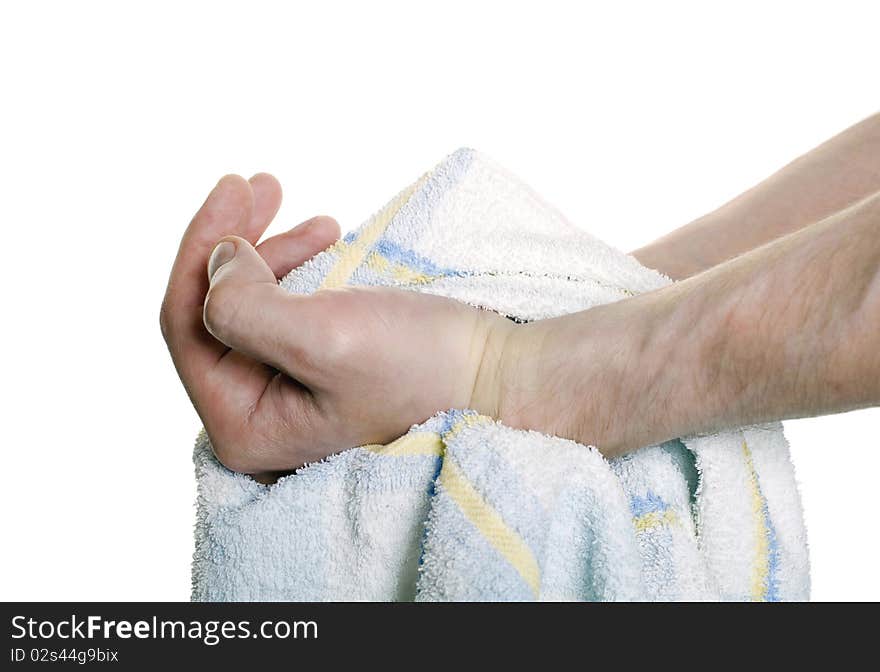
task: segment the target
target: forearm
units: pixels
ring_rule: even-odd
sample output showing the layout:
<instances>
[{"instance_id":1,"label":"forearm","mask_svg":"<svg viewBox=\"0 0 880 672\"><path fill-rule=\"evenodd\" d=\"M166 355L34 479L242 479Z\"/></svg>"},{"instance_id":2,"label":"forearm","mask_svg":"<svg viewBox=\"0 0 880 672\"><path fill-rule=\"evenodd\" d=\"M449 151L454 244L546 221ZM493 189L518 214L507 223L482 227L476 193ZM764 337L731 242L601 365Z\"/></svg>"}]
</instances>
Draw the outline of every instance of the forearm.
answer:
<instances>
[{"instance_id":1,"label":"forearm","mask_svg":"<svg viewBox=\"0 0 880 672\"><path fill-rule=\"evenodd\" d=\"M838 135L789 164L767 179L713 212L632 253L646 266L657 269L676 279L688 277L777 238L819 221L880 189L880 114L876 114Z\"/></svg>"},{"instance_id":2,"label":"forearm","mask_svg":"<svg viewBox=\"0 0 880 672\"><path fill-rule=\"evenodd\" d=\"M773 420L836 412L880 403L880 195L839 214L667 288L577 314L512 328L503 346L506 371L501 380L494 410L507 424L538 429L598 446L606 454L616 454L679 436Z\"/></svg>"}]
</instances>

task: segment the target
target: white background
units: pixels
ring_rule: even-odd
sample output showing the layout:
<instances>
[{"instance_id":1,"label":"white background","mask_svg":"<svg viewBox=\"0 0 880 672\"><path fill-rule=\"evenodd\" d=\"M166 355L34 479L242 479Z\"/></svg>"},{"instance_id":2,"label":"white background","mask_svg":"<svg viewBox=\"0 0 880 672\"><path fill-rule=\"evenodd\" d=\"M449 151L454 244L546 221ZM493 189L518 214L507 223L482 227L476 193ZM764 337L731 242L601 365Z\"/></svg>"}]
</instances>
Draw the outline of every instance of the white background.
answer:
<instances>
[{"instance_id":1,"label":"white background","mask_svg":"<svg viewBox=\"0 0 880 672\"><path fill-rule=\"evenodd\" d=\"M5 3L0 11L0 188L2 215L2 551L0 555L0 599L188 600L194 489L190 452L199 425L160 339L157 313L177 241L193 212L223 173L275 172L287 191L275 233L317 213L333 214L349 230L451 150L463 145L477 147L522 177L578 224L618 247L630 250L712 209L839 130L876 111L880 52L873 3L724 3L553 3L376 3L356 3ZM879 411L786 423L806 506L816 599L880 599L876 505Z\"/></svg>"}]
</instances>

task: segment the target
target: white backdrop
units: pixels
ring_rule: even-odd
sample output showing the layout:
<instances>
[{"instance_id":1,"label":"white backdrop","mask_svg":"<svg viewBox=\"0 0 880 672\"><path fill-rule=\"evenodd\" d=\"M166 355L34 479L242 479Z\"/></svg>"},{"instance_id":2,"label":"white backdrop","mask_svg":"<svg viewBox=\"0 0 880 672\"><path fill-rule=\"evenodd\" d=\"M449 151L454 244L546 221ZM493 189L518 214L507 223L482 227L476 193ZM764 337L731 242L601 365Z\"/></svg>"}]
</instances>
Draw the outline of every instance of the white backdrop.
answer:
<instances>
[{"instance_id":1,"label":"white backdrop","mask_svg":"<svg viewBox=\"0 0 880 672\"><path fill-rule=\"evenodd\" d=\"M452 149L475 146L516 172L578 224L618 247L631 249L712 209L812 146L880 108L876 94L880 54L875 3L727 3L724 10L707 3L459 2L425 3L153 2L5 3L0 10L0 194L2 198L2 446L3 464L0 599L187 600L195 489L189 453L199 424L167 356L158 328L158 309L179 236L208 191L223 173L275 172L286 189L285 203L272 234L315 214L332 214L349 230ZM880 599L875 517L880 411L786 423L806 506L816 599Z\"/></svg>"}]
</instances>

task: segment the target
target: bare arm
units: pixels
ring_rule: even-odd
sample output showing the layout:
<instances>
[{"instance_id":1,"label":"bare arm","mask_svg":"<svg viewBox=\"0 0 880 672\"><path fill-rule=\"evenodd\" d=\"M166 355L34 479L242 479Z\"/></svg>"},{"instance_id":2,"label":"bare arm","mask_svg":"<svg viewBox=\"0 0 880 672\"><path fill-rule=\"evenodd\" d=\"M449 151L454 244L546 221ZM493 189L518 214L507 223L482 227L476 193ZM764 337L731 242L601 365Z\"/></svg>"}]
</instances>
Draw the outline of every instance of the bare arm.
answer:
<instances>
[{"instance_id":1,"label":"bare arm","mask_svg":"<svg viewBox=\"0 0 880 672\"><path fill-rule=\"evenodd\" d=\"M675 279L688 277L777 238L819 221L880 189L880 114L876 114L843 132L789 164L767 179L716 210L632 253L646 266L660 270Z\"/></svg>"},{"instance_id":2,"label":"bare arm","mask_svg":"<svg viewBox=\"0 0 880 672\"><path fill-rule=\"evenodd\" d=\"M249 183L239 178L222 179L185 233L162 309L163 332L176 365L220 459L227 467L266 478L348 447L389 441L442 408L473 408L513 426L531 428L588 443L611 455L692 433L771 420L835 412L880 403L880 193L845 210L664 289L564 317L522 325L445 298L387 288L323 290L309 296L286 294L276 278L326 245L339 233L333 221L319 219L253 247L281 202L277 182L259 175Z\"/></svg>"},{"instance_id":3,"label":"bare arm","mask_svg":"<svg viewBox=\"0 0 880 672\"><path fill-rule=\"evenodd\" d=\"M667 288L577 314L510 329L501 360L505 376L496 385L487 408L512 425L537 428L599 446L605 454L615 454L683 435L780 419L831 413L880 404L880 193L826 219Z\"/></svg>"}]
</instances>

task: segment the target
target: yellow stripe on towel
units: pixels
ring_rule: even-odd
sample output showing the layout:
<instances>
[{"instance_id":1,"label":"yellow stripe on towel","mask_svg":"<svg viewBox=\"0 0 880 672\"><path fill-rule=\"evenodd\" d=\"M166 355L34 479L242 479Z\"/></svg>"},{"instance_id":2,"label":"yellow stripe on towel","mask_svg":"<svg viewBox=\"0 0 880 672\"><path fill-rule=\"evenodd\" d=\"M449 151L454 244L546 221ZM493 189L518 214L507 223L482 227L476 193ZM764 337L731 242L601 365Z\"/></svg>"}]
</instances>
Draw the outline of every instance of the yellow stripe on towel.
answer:
<instances>
[{"instance_id":1,"label":"yellow stripe on towel","mask_svg":"<svg viewBox=\"0 0 880 672\"><path fill-rule=\"evenodd\" d=\"M410 268L402 264L393 264L387 259L376 251L367 256L366 265L378 274L389 277L399 284L412 285L428 284L436 279L435 277Z\"/></svg>"},{"instance_id":2,"label":"yellow stripe on towel","mask_svg":"<svg viewBox=\"0 0 880 672\"><path fill-rule=\"evenodd\" d=\"M344 286L348 281L355 269L360 265L371 248L382 235L394 217L417 189L423 185L427 178L428 173L399 194L369 222L363 228L359 236L349 243L340 240L333 248L340 255L334 266L325 277L318 289L332 289Z\"/></svg>"},{"instance_id":3,"label":"yellow stripe on towel","mask_svg":"<svg viewBox=\"0 0 880 672\"><path fill-rule=\"evenodd\" d=\"M496 550L516 569L530 588L534 596L538 597L540 589L540 569L532 551L515 531L509 527L501 517L483 498L469 482L460 468L447 456L443 463L439 478L443 488L458 506L467 518Z\"/></svg>"},{"instance_id":4,"label":"yellow stripe on towel","mask_svg":"<svg viewBox=\"0 0 880 672\"><path fill-rule=\"evenodd\" d=\"M751 592L752 601L766 601L765 595L770 572L770 547L764 514L764 500L761 493L757 475L750 450L745 440L743 440L742 447L748 471L748 475L751 505L754 523L755 562L752 573Z\"/></svg>"},{"instance_id":5,"label":"yellow stripe on towel","mask_svg":"<svg viewBox=\"0 0 880 672\"><path fill-rule=\"evenodd\" d=\"M634 521L637 532L644 532L648 530L654 529L664 525L671 525L677 522L675 512L668 508L662 511L651 511L635 518Z\"/></svg>"},{"instance_id":6,"label":"yellow stripe on towel","mask_svg":"<svg viewBox=\"0 0 880 672\"><path fill-rule=\"evenodd\" d=\"M432 432L421 432L405 435L386 445L375 444L363 446L366 450L382 456L412 456L416 455L433 456L441 456L444 451L444 444L439 434Z\"/></svg>"},{"instance_id":7,"label":"yellow stripe on towel","mask_svg":"<svg viewBox=\"0 0 880 672\"><path fill-rule=\"evenodd\" d=\"M465 429L474 426L487 424L492 422L492 418L488 416L473 413L469 413L461 416L459 420L452 426L452 428L443 435L443 439L447 444L455 438Z\"/></svg>"}]
</instances>

